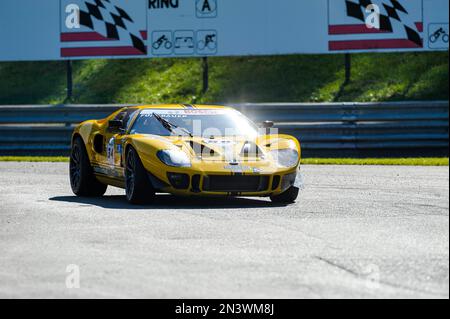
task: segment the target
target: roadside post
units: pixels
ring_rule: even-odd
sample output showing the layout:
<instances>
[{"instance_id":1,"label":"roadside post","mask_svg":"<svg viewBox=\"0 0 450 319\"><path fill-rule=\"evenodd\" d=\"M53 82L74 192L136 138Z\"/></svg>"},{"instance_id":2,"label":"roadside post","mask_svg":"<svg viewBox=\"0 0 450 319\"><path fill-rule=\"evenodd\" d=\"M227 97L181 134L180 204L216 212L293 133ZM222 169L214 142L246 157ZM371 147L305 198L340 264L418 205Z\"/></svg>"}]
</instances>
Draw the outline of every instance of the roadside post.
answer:
<instances>
[{"instance_id":1,"label":"roadside post","mask_svg":"<svg viewBox=\"0 0 450 319\"><path fill-rule=\"evenodd\" d=\"M69 101L72 99L73 93L73 77L72 66L72 62L71 60L67 60L66 64L67 82L67 95L66 100Z\"/></svg>"},{"instance_id":2,"label":"roadside post","mask_svg":"<svg viewBox=\"0 0 450 319\"><path fill-rule=\"evenodd\" d=\"M203 57L202 60L203 79L203 84L202 93L205 94L206 94L209 88L209 70L208 59L207 57Z\"/></svg>"},{"instance_id":3,"label":"roadside post","mask_svg":"<svg viewBox=\"0 0 450 319\"><path fill-rule=\"evenodd\" d=\"M351 55L350 53L346 53L345 56L345 80L344 85L346 85L350 83L351 79Z\"/></svg>"}]
</instances>

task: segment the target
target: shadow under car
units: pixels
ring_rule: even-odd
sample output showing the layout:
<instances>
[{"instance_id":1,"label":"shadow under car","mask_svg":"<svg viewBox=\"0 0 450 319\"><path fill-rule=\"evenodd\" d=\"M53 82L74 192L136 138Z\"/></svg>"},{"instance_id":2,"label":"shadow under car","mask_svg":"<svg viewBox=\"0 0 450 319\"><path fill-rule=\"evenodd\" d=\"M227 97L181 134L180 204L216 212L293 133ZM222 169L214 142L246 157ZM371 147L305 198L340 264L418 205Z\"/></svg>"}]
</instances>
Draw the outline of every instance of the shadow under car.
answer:
<instances>
[{"instance_id":1,"label":"shadow under car","mask_svg":"<svg viewBox=\"0 0 450 319\"><path fill-rule=\"evenodd\" d=\"M96 206L109 209L184 209L234 209L251 208L284 207L288 205L273 203L262 198L225 197L209 197L205 198L195 197L178 197L171 195L158 195L155 198L154 202L146 205L133 205L128 203L124 195L115 195L99 197L56 196L48 199L51 201L74 203L83 205Z\"/></svg>"}]
</instances>

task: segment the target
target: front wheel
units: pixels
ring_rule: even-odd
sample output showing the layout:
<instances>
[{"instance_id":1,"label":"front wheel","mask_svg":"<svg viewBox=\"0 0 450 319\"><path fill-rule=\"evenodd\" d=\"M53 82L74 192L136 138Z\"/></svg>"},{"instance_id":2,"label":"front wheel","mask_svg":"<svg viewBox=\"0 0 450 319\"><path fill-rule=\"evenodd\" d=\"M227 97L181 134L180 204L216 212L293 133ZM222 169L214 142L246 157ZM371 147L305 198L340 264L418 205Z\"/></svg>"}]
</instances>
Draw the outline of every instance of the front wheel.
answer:
<instances>
[{"instance_id":1,"label":"front wheel","mask_svg":"<svg viewBox=\"0 0 450 319\"><path fill-rule=\"evenodd\" d=\"M299 193L299 188L294 186L292 186L287 190L283 193L279 195L271 196L270 198L272 202L277 203L287 204L294 203L298 197Z\"/></svg>"},{"instance_id":2,"label":"front wheel","mask_svg":"<svg viewBox=\"0 0 450 319\"><path fill-rule=\"evenodd\" d=\"M133 204L144 204L151 203L155 196L155 192L151 184L146 171L137 153L131 146L128 152L127 151L126 162L125 176L126 182L126 196L128 201Z\"/></svg>"},{"instance_id":3,"label":"front wheel","mask_svg":"<svg viewBox=\"0 0 450 319\"><path fill-rule=\"evenodd\" d=\"M101 183L95 178L83 140L80 138L76 138L73 142L70 159L70 181L72 190L75 195L83 197L99 197L104 195L107 189L107 185Z\"/></svg>"}]
</instances>

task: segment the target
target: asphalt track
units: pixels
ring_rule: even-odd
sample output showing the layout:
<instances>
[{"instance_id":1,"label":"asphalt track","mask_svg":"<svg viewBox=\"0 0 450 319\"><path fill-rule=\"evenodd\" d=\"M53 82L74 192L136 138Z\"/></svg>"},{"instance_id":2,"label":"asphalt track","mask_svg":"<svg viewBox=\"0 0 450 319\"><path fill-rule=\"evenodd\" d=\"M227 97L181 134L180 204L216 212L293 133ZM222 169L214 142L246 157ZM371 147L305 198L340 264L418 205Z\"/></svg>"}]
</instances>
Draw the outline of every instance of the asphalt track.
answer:
<instances>
[{"instance_id":1,"label":"asphalt track","mask_svg":"<svg viewBox=\"0 0 450 319\"><path fill-rule=\"evenodd\" d=\"M274 205L263 199L189 200L162 195L154 206L134 207L127 204L121 190L111 188L103 199L79 199L71 194L67 174L67 164L32 163L0 163L0 297L65 298L79 297L100 298L396 298L449 298L449 167L406 167L304 166L306 185L297 204L286 207ZM66 289L67 265L80 266L80 289Z\"/></svg>"}]
</instances>

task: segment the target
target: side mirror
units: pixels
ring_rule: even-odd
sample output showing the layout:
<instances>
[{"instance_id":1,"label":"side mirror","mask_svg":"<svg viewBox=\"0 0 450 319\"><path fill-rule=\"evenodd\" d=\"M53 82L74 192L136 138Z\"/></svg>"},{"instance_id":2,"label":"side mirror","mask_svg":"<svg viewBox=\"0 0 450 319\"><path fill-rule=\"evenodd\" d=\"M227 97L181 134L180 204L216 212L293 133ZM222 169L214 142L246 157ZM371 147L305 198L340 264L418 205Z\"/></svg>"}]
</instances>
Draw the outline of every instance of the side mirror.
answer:
<instances>
[{"instance_id":1,"label":"side mirror","mask_svg":"<svg viewBox=\"0 0 450 319\"><path fill-rule=\"evenodd\" d=\"M108 127L110 131L119 131L123 129L124 124L122 120L111 120L109 121L109 125Z\"/></svg>"},{"instance_id":2,"label":"side mirror","mask_svg":"<svg viewBox=\"0 0 450 319\"><path fill-rule=\"evenodd\" d=\"M274 122L272 121L265 121L261 123L261 127L264 128L269 129L274 127Z\"/></svg>"}]
</instances>

